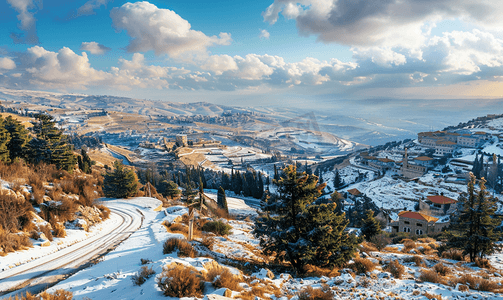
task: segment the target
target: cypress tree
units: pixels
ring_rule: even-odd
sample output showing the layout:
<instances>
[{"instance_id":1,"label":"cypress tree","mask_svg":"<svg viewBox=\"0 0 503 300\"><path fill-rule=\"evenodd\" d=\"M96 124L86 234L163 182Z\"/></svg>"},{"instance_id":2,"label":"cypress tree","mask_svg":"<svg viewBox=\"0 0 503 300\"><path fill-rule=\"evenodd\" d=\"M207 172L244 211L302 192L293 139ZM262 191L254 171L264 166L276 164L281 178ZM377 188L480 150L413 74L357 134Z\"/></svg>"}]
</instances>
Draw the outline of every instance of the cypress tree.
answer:
<instances>
[{"instance_id":1,"label":"cypress tree","mask_svg":"<svg viewBox=\"0 0 503 300\"><path fill-rule=\"evenodd\" d=\"M228 214L228 209L226 197L225 190L220 186L218 190L217 197L217 204L219 208L224 209Z\"/></svg>"},{"instance_id":2,"label":"cypress tree","mask_svg":"<svg viewBox=\"0 0 503 300\"><path fill-rule=\"evenodd\" d=\"M340 178L340 174L338 169L335 170L334 181L334 189L337 190L343 187L344 185L344 181Z\"/></svg>"},{"instance_id":3,"label":"cypress tree","mask_svg":"<svg viewBox=\"0 0 503 300\"><path fill-rule=\"evenodd\" d=\"M10 140L6 144L9 154L10 159L12 162L15 158L19 158L26 159L28 156L28 147L27 145L30 140L28 133L28 131L22 123L14 119L9 115L5 120L5 128L8 132L10 136Z\"/></svg>"},{"instance_id":4,"label":"cypress tree","mask_svg":"<svg viewBox=\"0 0 503 300\"><path fill-rule=\"evenodd\" d=\"M265 254L274 256L278 260L287 260L298 274L304 274L306 264L311 264L316 266L332 268L336 266L341 266L354 256L358 242L356 237L343 231L349 223L344 214L335 213L336 207L334 203L317 205L313 203L320 195L325 185L319 185L317 176L297 172L296 166L287 166L283 171L283 177L277 182L279 195L275 204L268 204L263 211L271 211L271 214L262 215L258 218L254 232L260 239L260 243Z\"/></svg>"}]
</instances>

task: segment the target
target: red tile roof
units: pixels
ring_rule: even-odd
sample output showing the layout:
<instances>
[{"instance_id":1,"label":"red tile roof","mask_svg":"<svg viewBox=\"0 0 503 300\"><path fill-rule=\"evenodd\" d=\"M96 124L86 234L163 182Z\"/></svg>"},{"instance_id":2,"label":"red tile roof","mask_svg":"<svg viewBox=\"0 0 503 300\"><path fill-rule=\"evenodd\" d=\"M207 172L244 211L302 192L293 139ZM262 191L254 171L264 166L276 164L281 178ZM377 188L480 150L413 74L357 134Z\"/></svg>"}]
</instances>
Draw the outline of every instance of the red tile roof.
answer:
<instances>
[{"instance_id":1,"label":"red tile roof","mask_svg":"<svg viewBox=\"0 0 503 300\"><path fill-rule=\"evenodd\" d=\"M429 161L434 159L426 156L421 156L419 157L414 158L414 160L425 161Z\"/></svg>"},{"instance_id":2,"label":"red tile roof","mask_svg":"<svg viewBox=\"0 0 503 300\"><path fill-rule=\"evenodd\" d=\"M358 196L361 195L361 192L355 188L353 189L351 189L347 191L349 193L354 196Z\"/></svg>"},{"instance_id":3,"label":"red tile roof","mask_svg":"<svg viewBox=\"0 0 503 300\"><path fill-rule=\"evenodd\" d=\"M416 212L407 211L403 211L399 213L399 217L409 218L414 219L420 220L424 220L428 222L434 222L438 221L438 218L433 217L422 213Z\"/></svg>"},{"instance_id":4,"label":"red tile roof","mask_svg":"<svg viewBox=\"0 0 503 300\"><path fill-rule=\"evenodd\" d=\"M427 196L427 199L431 201L432 203L441 204L449 204L456 203L457 201L448 197L441 195L436 195L434 196Z\"/></svg>"}]
</instances>

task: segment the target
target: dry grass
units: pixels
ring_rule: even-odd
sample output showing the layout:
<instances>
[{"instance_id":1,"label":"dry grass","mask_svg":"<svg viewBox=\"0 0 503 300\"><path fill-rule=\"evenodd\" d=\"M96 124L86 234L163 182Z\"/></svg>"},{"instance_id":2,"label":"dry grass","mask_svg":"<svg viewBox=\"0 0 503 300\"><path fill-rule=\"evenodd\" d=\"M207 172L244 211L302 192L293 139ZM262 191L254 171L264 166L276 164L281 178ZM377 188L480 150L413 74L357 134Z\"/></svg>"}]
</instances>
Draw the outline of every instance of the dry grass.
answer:
<instances>
[{"instance_id":1,"label":"dry grass","mask_svg":"<svg viewBox=\"0 0 503 300\"><path fill-rule=\"evenodd\" d=\"M439 283L444 284L444 280L441 277L436 271L432 270L426 270L426 269L421 271L421 276L420 274L419 279L426 282Z\"/></svg>"},{"instance_id":2,"label":"dry grass","mask_svg":"<svg viewBox=\"0 0 503 300\"><path fill-rule=\"evenodd\" d=\"M489 260L488 259L480 258L476 258L475 263L479 268L491 269L492 267Z\"/></svg>"},{"instance_id":3,"label":"dry grass","mask_svg":"<svg viewBox=\"0 0 503 300\"><path fill-rule=\"evenodd\" d=\"M134 274L131 278L134 284L140 286L144 283L146 282L146 280L153 276L155 273L155 272L152 268L152 267L143 266L140 271Z\"/></svg>"},{"instance_id":4,"label":"dry grass","mask_svg":"<svg viewBox=\"0 0 503 300\"><path fill-rule=\"evenodd\" d=\"M377 250L381 251L387 247L391 242L392 241L390 237L389 237L385 234L380 234L373 236L370 240L370 242L374 245Z\"/></svg>"},{"instance_id":5,"label":"dry grass","mask_svg":"<svg viewBox=\"0 0 503 300\"><path fill-rule=\"evenodd\" d=\"M299 300L329 300L333 299L335 295L334 294L327 285L325 285L320 289L315 289L310 286L307 287L301 290L297 295Z\"/></svg>"},{"instance_id":6,"label":"dry grass","mask_svg":"<svg viewBox=\"0 0 503 300\"><path fill-rule=\"evenodd\" d=\"M422 258L420 256L412 255L414 256L409 256L404 258L404 262L411 262L415 263L416 266L424 266L424 262Z\"/></svg>"},{"instance_id":7,"label":"dry grass","mask_svg":"<svg viewBox=\"0 0 503 300\"><path fill-rule=\"evenodd\" d=\"M433 268L438 274L442 276L446 276L452 273L451 269L443 264L441 263L437 263Z\"/></svg>"},{"instance_id":8,"label":"dry grass","mask_svg":"<svg viewBox=\"0 0 503 300\"><path fill-rule=\"evenodd\" d=\"M168 254L173 252L176 250L179 257L192 257L192 258L196 257L198 253L188 241L184 239L174 238L169 238L164 242L163 247L163 254Z\"/></svg>"},{"instance_id":9,"label":"dry grass","mask_svg":"<svg viewBox=\"0 0 503 300\"><path fill-rule=\"evenodd\" d=\"M333 277L340 276L340 271L336 268L331 269L327 268L322 268L312 265L306 265L304 269L306 277L323 277L321 276Z\"/></svg>"},{"instance_id":10,"label":"dry grass","mask_svg":"<svg viewBox=\"0 0 503 300\"><path fill-rule=\"evenodd\" d=\"M233 291L238 291L238 292L242 291L242 287L238 284L242 281L240 276L235 275L230 272L228 268L211 268L206 275L206 280L212 283L215 288L227 288Z\"/></svg>"},{"instance_id":11,"label":"dry grass","mask_svg":"<svg viewBox=\"0 0 503 300\"><path fill-rule=\"evenodd\" d=\"M149 259L145 259L141 258L140 261L142 265L149 264L153 262Z\"/></svg>"},{"instance_id":12,"label":"dry grass","mask_svg":"<svg viewBox=\"0 0 503 300\"><path fill-rule=\"evenodd\" d=\"M204 281L202 280L202 276L195 268L178 265L169 269L165 269L157 279L157 284L164 294L165 296L182 298L180 297L201 297L204 290Z\"/></svg>"},{"instance_id":13,"label":"dry grass","mask_svg":"<svg viewBox=\"0 0 503 300\"><path fill-rule=\"evenodd\" d=\"M49 241L53 241L53 237L51 229L49 225L40 225L39 227L40 231L44 234Z\"/></svg>"},{"instance_id":14,"label":"dry grass","mask_svg":"<svg viewBox=\"0 0 503 300\"><path fill-rule=\"evenodd\" d=\"M353 263L349 265L350 268L356 272L354 273L361 274L366 274L367 272L371 272L375 269L376 265L371 261L369 259L361 258L355 258Z\"/></svg>"},{"instance_id":15,"label":"dry grass","mask_svg":"<svg viewBox=\"0 0 503 300\"><path fill-rule=\"evenodd\" d=\"M402 252L407 253L411 251L409 250L415 249L417 246L416 242L412 241L414 240L407 239L402 240L404 248L403 247Z\"/></svg>"},{"instance_id":16,"label":"dry grass","mask_svg":"<svg viewBox=\"0 0 503 300\"><path fill-rule=\"evenodd\" d=\"M503 289L497 282L468 274L464 274L464 275L457 279L456 282L457 283L465 285L471 288L472 289L483 291L494 292L501 292Z\"/></svg>"},{"instance_id":17,"label":"dry grass","mask_svg":"<svg viewBox=\"0 0 503 300\"><path fill-rule=\"evenodd\" d=\"M390 272L393 276L395 278L400 279L404 273L405 271L405 267L395 260L390 260L384 268L387 272Z\"/></svg>"},{"instance_id":18,"label":"dry grass","mask_svg":"<svg viewBox=\"0 0 503 300\"><path fill-rule=\"evenodd\" d=\"M204 246L210 250L212 249L212 247L215 243L216 242L214 238L210 236L206 235L204 235L201 242Z\"/></svg>"},{"instance_id":19,"label":"dry grass","mask_svg":"<svg viewBox=\"0 0 503 300\"><path fill-rule=\"evenodd\" d=\"M24 295L16 295L15 298L10 297L4 300L72 300L73 298L73 293L62 289L61 289L54 291L54 294L49 293L44 291L38 295L32 295L32 294L28 292Z\"/></svg>"},{"instance_id":20,"label":"dry grass","mask_svg":"<svg viewBox=\"0 0 503 300\"><path fill-rule=\"evenodd\" d=\"M454 249L450 249L448 250L443 252L441 256L442 256L442 258L455 260L460 261L464 261L464 256L462 251L460 250Z\"/></svg>"},{"instance_id":21,"label":"dry grass","mask_svg":"<svg viewBox=\"0 0 503 300\"><path fill-rule=\"evenodd\" d=\"M363 241L360 245L360 251L367 253L374 252L374 251L378 251L377 247L372 243L365 241Z\"/></svg>"},{"instance_id":22,"label":"dry grass","mask_svg":"<svg viewBox=\"0 0 503 300\"><path fill-rule=\"evenodd\" d=\"M442 300L442 296L441 295L429 294L428 292L424 292L422 295L429 299L431 299Z\"/></svg>"},{"instance_id":23,"label":"dry grass","mask_svg":"<svg viewBox=\"0 0 503 300\"><path fill-rule=\"evenodd\" d=\"M19 234L11 233L4 231L0 226L0 255L3 256L8 253L26 249L33 246L28 237L24 234Z\"/></svg>"},{"instance_id":24,"label":"dry grass","mask_svg":"<svg viewBox=\"0 0 503 300\"><path fill-rule=\"evenodd\" d=\"M58 222L53 224L53 236L56 237L61 238L66 237L66 232L65 227L62 223Z\"/></svg>"}]
</instances>

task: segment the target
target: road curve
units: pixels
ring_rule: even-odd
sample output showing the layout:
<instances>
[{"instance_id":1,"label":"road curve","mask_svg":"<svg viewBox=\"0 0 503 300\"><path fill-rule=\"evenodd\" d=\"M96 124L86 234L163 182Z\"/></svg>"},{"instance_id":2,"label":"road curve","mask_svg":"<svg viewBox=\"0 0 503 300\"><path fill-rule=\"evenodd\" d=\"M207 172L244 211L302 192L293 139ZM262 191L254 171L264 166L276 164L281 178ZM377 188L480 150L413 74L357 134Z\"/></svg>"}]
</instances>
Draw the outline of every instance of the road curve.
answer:
<instances>
[{"instance_id":1,"label":"road curve","mask_svg":"<svg viewBox=\"0 0 503 300\"><path fill-rule=\"evenodd\" d=\"M115 225L103 228L101 232L94 236L65 248L16 267L0 272L0 296L12 296L6 294L12 291L11 295L28 292L32 293L38 293L42 291L79 270L88 266L93 259L107 252L110 248L114 248L121 242L127 238L142 225L143 217L141 213L136 207L127 205L120 205L116 203L108 203L107 205L111 211L110 218L116 219Z\"/></svg>"}]
</instances>

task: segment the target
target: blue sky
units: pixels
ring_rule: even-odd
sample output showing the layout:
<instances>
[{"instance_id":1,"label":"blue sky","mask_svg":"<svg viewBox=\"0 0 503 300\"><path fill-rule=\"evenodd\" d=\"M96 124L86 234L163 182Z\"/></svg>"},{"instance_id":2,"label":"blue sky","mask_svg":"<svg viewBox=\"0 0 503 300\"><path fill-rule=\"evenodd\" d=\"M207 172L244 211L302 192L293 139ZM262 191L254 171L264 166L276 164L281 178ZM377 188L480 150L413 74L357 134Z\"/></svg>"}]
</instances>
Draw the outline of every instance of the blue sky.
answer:
<instances>
[{"instance_id":1,"label":"blue sky","mask_svg":"<svg viewBox=\"0 0 503 300\"><path fill-rule=\"evenodd\" d=\"M143 98L185 101L206 101L253 105L297 99L357 99L380 98L413 99L482 99L503 97L503 18L503 5L501 1L459 0L390 0L383 1L347 0L305 0L211 1L197 0L134 2L101 0L75 1L27 0L8 0L0 2L0 86L10 88L121 95Z\"/></svg>"}]
</instances>

